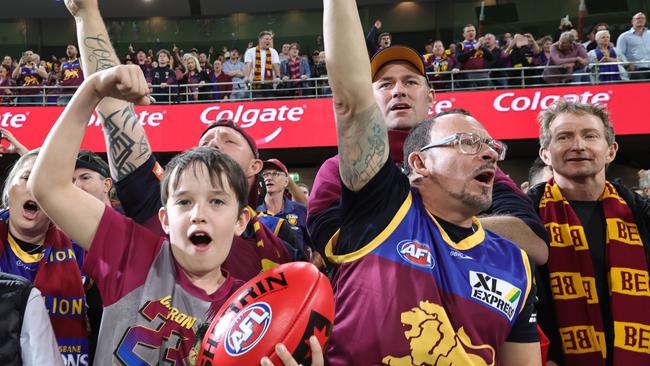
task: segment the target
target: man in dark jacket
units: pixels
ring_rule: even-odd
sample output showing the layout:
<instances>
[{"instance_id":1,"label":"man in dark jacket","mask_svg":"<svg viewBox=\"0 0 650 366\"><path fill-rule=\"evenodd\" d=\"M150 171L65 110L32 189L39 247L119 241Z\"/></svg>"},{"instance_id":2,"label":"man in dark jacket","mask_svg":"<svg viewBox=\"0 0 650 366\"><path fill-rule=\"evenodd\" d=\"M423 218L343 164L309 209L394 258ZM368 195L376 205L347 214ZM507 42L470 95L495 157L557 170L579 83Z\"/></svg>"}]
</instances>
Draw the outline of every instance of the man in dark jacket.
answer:
<instances>
[{"instance_id":1,"label":"man in dark jacket","mask_svg":"<svg viewBox=\"0 0 650 366\"><path fill-rule=\"evenodd\" d=\"M0 364L7 366L64 365L63 359L59 353L56 339L40 291L33 287L31 283L22 277L0 272L0 339L2 339L2 347L0 347Z\"/></svg>"}]
</instances>

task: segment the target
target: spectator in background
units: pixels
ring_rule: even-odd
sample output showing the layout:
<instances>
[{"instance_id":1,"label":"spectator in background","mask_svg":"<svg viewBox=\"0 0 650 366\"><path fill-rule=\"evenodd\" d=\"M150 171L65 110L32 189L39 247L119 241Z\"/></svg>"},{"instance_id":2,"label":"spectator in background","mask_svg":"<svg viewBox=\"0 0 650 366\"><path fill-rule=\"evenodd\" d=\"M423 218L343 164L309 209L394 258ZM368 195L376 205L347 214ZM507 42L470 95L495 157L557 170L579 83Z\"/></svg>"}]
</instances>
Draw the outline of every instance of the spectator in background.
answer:
<instances>
[{"instance_id":1,"label":"spectator in background","mask_svg":"<svg viewBox=\"0 0 650 366\"><path fill-rule=\"evenodd\" d=\"M547 165L540 157L537 157L529 169L528 180L521 183L520 187L523 192L527 193L528 189L538 184L543 182L547 182L553 175L551 167Z\"/></svg>"},{"instance_id":2,"label":"spectator in background","mask_svg":"<svg viewBox=\"0 0 650 366\"><path fill-rule=\"evenodd\" d=\"M61 72L59 78L59 85L63 87L61 91L62 95L58 97L57 105L64 106L69 102L77 87L83 82L84 78L83 72L78 57L78 51L75 45L71 44L67 46L66 51L67 58L66 62L61 65Z\"/></svg>"},{"instance_id":3,"label":"spectator in background","mask_svg":"<svg viewBox=\"0 0 650 366\"><path fill-rule=\"evenodd\" d=\"M10 89L16 85L15 81L11 77L10 68L4 64L0 64L0 105L5 106L10 105L13 101L14 90Z\"/></svg>"},{"instance_id":4,"label":"spectator in background","mask_svg":"<svg viewBox=\"0 0 650 366\"><path fill-rule=\"evenodd\" d=\"M236 99L246 98L246 84L244 83L244 79L246 67L244 63L240 59L239 49L233 47L230 51L229 58L222 63L224 73L232 78L232 91L231 98Z\"/></svg>"},{"instance_id":5,"label":"spectator in background","mask_svg":"<svg viewBox=\"0 0 650 366\"><path fill-rule=\"evenodd\" d=\"M550 84L565 83L573 81L578 81L583 78L579 75L573 76L577 73L584 73L585 67L588 63L586 50L582 44L575 42L575 36L570 32L565 32L560 36L560 40L551 46L551 55L549 61L548 66L561 66L559 67L549 67L544 70L543 75L544 81Z\"/></svg>"},{"instance_id":6,"label":"spectator in background","mask_svg":"<svg viewBox=\"0 0 650 366\"><path fill-rule=\"evenodd\" d=\"M158 61L158 66L150 70L147 77L147 81L150 87L153 87L152 95L160 103L169 103L176 100L177 84L176 72L170 67L171 55L167 49L161 49L158 53L157 59Z\"/></svg>"},{"instance_id":7,"label":"spectator in background","mask_svg":"<svg viewBox=\"0 0 650 366\"><path fill-rule=\"evenodd\" d=\"M43 90L41 87L48 77L48 73L44 67L40 65L40 57L29 49L23 55L18 66L14 71L12 77L18 81L18 85L25 88L19 90L20 96L17 101L17 105L22 106L39 105L43 105Z\"/></svg>"},{"instance_id":8,"label":"spectator in background","mask_svg":"<svg viewBox=\"0 0 650 366\"><path fill-rule=\"evenodd\" d=\"M503 36L503 43L501 44L501 48L505 50L506 49L511 46L514 40L513 34L509 32L505 32Z\"/></svg>"},{"instance_id":9,"label":"spectator in background","mask_svg":"<svg viewBox=\"0 0 650 366\"><path fill-rule=\"evenodd\" d=\"M511 67L516 68L527 68L535 65L535 59L541 51L538 45L531 34L528 33L524 35L515 34L513 41L510 46L506 49L506 54L509 60ZM519 86L527 84L530 85L535 83L535 81L531 79L532 76L537 75L536 70L524 70L523 76L521 72L522 71L514 70L510 72L511 77L508 82L512 86ZM524 78L522 81L522 75Z\"/></svg>"},{"instance_id":10,"label":"spectator in background","mask_svg":"<svg viewBox=\"0 0 650 366\"><path fill-rule=\"evenodd\" d=\"M210 60L209 56L205 53L204 52L200 52L197 57L198 60L198 64L202 70L209 70L211 67Z\"/></svg>"},{"instance_id":11,"label":"spectator in background","mask_svg":"<svg viewBox=\"0 0 650 366\"><path fill-rule=\"evenodd\" d=\"M570 20L568 14L560 19L560 22L558 28L557 28L553 37L553 41L554 43L559 41L560 37L564 32L575 31L575 30L571 21ZM576 31L575 36L577 39L577 33Z\"/></svg>"},{"instance_id":12,"label":"spectator in background","mask_svg":"<svg viewBox=\"0 0 650 366\"><path fill-rule=\"evenodd\" d=\"M497 69L509 67L509 60L507 55L502 48L499 47L495 35L491 33L486 33L484 37L485 45L486 49L492 54L492 62L488 64L490 69ZM505 71L496 70L489 73L493 85L504 86L508 84L507 75Z\"/></svg>"},{"instance_id":13,"label":"spectator in background","mask_svg":"<svg viewBox=\"0 0 650 366\"><path fill-rule=\"evenodd\" d=\"M128 65L135 64L133 57L131 53L126 53L122 61L123 64Z\"/></svg>"},{"instance_id":14,"label":"spectator in background","mask_svg":"<svg viewBox=\"0 0 650 366\"><path fill-rule=\"evenodd\" d=\"M619 62L626 62L625 56L618 51L610 42L610 33L606 30L601 30L596 33L595 37L598 47L588 52L588 59L590 63L598 65L592 66L594 70L591 70L597 74L592 73L592 82L598 81L605 82L620 81L622 78L621 71L625 72L625 69L620 65L610 63ZM627 76L625 73L625 77L627 80Z\"/></svg>"},{"instance_id":15,"label":"spectator in background","mask_svg":"<svg viewBox=\"0 0 650 366\"><path fill-rule=\"evenodd\" d=\"M302 88L304 85L303 80L310 78L311 74L309 63L306 58L299 56L300 52L299 45L298 43L292 43L290 46L290 51L289 58L281 62L280 69L281 77L285 88L294 89L298 90L289 90L288 95L302 96L303 92Z\"/></svg>"},{"instance_id":16,"label":"spectator in background","mask_svg":"<svg viewBox=\"0 0 650 366\"><path fill-rule=\"evenodd\" d=\"M456 55L457 46L457 42L455 41L453 41L449 43L448 48L445 52L446 52L451 55Z\"/></svg>"},{"instance_id":17,"label":"spectator in background","mask_svg":"<svg viewBox=\"0 0 650 366\"><path fill-rule=\"evenodd\" d=\"M328 95L332 93L328 86L327 76L327 72L325 56L326 55L324 51L315 51L313 58L314 62L311 73L312 78L325 78L325 80L320 80L314 81L315 87L315 93L322 95Z\"/></svg>"},{"instance_id":18,"label":"spectator in background","mask_svg":"<svg viewBox=\"0 0 650 366\"><path fill-rule=\"evenodd\" d=\"M291 44L287 43L284 43L282 46L281 51L279 54L279 58L281 63L286 60L290 58L290 52Z\"/></svg>"},{"instance_id":19,"label":"spectator in background","mask_svg":"<svg viewBox=\"0 0 650 366\"><path fill-rule=\"evenodd\" d=\"M9 55L5 55L3 58L2 65L3 65L7 66L10 71L10 76L13 71L16 65L15 64L13 58Z\"/></svg>"},{"instance_id":20,"label":"spectator in background","mask_svg":"<svg viewBox=\"0 0 650 366\"><path fill-rule=\"evenodd\" d=\"M246 67L244 75L244 83L251 83L251 89L254 90L253 97L268 97L273 96L274 83L280 82L280 63L279 56L276 50L271 47L273 34L269 31L261 31L258 36L258 45L253 48L249 48L244 55L244 60Z\"/></svg>"},{"instance_id":21,"label":"spectator in background","mask_svg":"<svg viewBox=\"0 0 650 366\"><path fill-rule=\"evenodd\" d=\"M191 53L183 55L183 63L184 61L186 71L178 84L187 85L181 92L181 96L183 100L190 101L206 100L210 97L209 93L203 95L205 83L210 81L207 71L203 70L199 64L198 58Z\"/></svg>"},{"instance_id":22,"label":"spectator in background","mask_svg":"<svg viewBox=\"0 0 650 366\"><path fill-rule=\"evenodd\" d=\"M291 178L285 165L277 159L270 159L264 161L261 175L264 180L266 188L266 195L263 203L256 208L257 212L285 219L289 226L301 245L300 249L307 254L307 247L311 245L306 225L306 221L307 211L306 206L307 198ZM291 200L286 193L289 193L295 200Z\"/></svg>"},{"instance_id":23,"label":"spectator in background","mask_svg":"<svg viewBox=\"0 0 650 366\"><path fill-rule=\"evenodd\" d=\"M442 40L436 40L433 44L432 54L428 58L425 58L425 65L428 64L426 70L428 74L428 78L433 84L433 88L437 90L440 89L445 89L449 87L448 83L452 76L446 72L450 71L456 75L460 72L457 61L453 55L446 52Z\"/></svg>"},{"instance_id":24,"label":"spectator in background","mask_svg":"<svg viewBox=\"0 0 650 366\"><path fill-rule=\"evenodd\" d=\"M61 64L58 59L50 63L45 63L45 67L48 72L48 77L44 84L46 86L52 87L46 89L47 101L47 105L57 105L59 97L61 96L61 89L59 85L61 77ZM45 61L41 61L42 65Z\"/></svg>"},{"instance_id":25,"label":"spectator in background","mask_svg":"<svg viewBox=\"0 0 650 366\"><path fill-rule=\"evenodd\" d=\"M596 48L598 45L596 41L596 33L603 30L609 30L609 25L606 23L598 23L593 26L590 33L588 35L588 41L584 42L583 45L586 48L587 52L588 52Z\"/></svg>"},{"instance_id":26,"label":"spectator in background","mask_svg":"<svg viewBox=\"0 0 650 366\"><path fill-rule=\"evenodd\" d=\"M153 68L151 61L147 58L147 55L144 49L138 49L135 54L136 61L135 62L141 69L145 76L146 77L151 69Z\"/></svg>"},{"instance_id":27,"label":"spectator in background","mask_svg":"<svg viewBox=\"0 0 650 366\"><path fill-rule=\"evenodd\" d=\"M650 33L646 27L646 16L642 11L633 16L632 21L632 28L620 35L617 41L617 48L624 57L630 62L636 62L627 66L630 73L630 79L635 80L643 80L650 79Z\"/></svg>"},{"instance_id":28,"label":"spectator in background","mask_svg":"<svg viewBox=\"0 0 650 366\"><path fill-rule=\"evenodd\" d=\"M538 45L541 49L541 51L538 55L534 60L535 66L544 66L548 65L550 59L551 53L551 47L553 43L552 37L547 35L538 40Z\"/></svg>"},{"instance_id":29,"label":"spectator in background","mask_svg":"<svg viewBox=\"0 0 650 366\"><path fill-rule=\"evenodd\" d=\"M366 45L368 50L369 56L373 57L372 56L379 51L384 48L390 47L392 43L392 38L391 34L387 32L378 33L382 26L381 20L377 19L366 36Z\"/></svg>"},{"instance_id":30,"label":"spectator in background","mask_svg":"<svg viewBox=\"0 0 650 366\"><path fill-rule=\"evenodd\" d=\"M470 80L465 83L465 87L485 87L490 85L488 71L483 70L489 67L494 60L494 56L486 46L484 38L476 40L476 31L475 26L471 24L467 24L463 30L464 41L460 43L460 47L456 48L456 58L460 65L461 70L481 70L481 71L463 73L463 78Z\"/></svg>"},{"instance_id":31,"label":"spectator in background","mask_svg":"<svg viewBox=\"0 0 650 366\"><path fill-rule=\"evenodd\" d=\"M296 184L302 192L305 197L309 197L310 190L308 185L304 183L300 182ZM294 200L295 202L295 197Z\"/></svg>"},{"instance_id":32,"label":"spectator in background","mask_svg":"<svg viewBox=\"0 0 650 366\"><path fill-rule=\"evenodd\" d=\"M224 100L229 99L233 88L233 78L225 73L223 69L221 61L215 60L213 64L213 68L209 73L209 82L218 85L213 85L209 88L213 91L210 96L212 100Z\"/></svg>"},{"instance_id":33,"label":"spectator in background","mask_svg":"<svg viewBox=\"0 0 650 366\"><path fill-rule=\"evenodd\" d=\"M421 55L424 57L425 61L425 65L428 66L427 60L433 53L434 44L434 40L430 39L429 39L425 45L424 48L424 53Z\"/></svg>"},{"instance_id":34,"label":"spectator in background","mask_svg":"<svg viewBox=\"0 0 650 366\"><path fill-rule=\"evenodd\" d=\"M638 171L639 181L638 186L641 191L642 191L642 195L646 198L650 198L650 170L644 170L642 169Z\"/></svg>"}]
</instances>

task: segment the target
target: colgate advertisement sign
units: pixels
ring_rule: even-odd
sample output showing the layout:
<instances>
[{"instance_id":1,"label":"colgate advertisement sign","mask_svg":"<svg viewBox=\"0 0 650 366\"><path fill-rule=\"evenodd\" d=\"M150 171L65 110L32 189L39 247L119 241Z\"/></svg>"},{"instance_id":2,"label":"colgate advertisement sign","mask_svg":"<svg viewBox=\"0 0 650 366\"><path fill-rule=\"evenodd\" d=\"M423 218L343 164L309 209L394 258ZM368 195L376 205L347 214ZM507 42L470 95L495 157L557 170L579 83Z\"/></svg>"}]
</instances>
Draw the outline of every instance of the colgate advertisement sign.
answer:
<instances>
[{"instance_id":1,"label":"colgate advertisement sign","mask_svg":"<svg viewBox=\"0 0 650 366\"><path fill-rule=\"evenodd\" d=\"M232 119L253 136L261 149L280 148L295 148L336 146L336 136L334 116L331 98L254 102L235 102L203 104L136 107L137 120L145 129L154 151L181 151L196 144L202 131L212 122L222 118ZM536 119L537 115L555 101L562 98L588 103L600 103L608 105L617 135L640 134L650 134L650 123L639 119L645 117L642 112L650 99L650 83L637 83L615 85L526 89L509 89L490 91L438 93L431 114L454 108L465 108L484 124L493 137L506 140L537 138L539 129ZM62 107L0 107L0 126L8 129L30 149L41 145L50 128L62 111ZM95 112L90 120L83 147L96 151L105 151L100 119Z\"/></svg>"}]
</instances>

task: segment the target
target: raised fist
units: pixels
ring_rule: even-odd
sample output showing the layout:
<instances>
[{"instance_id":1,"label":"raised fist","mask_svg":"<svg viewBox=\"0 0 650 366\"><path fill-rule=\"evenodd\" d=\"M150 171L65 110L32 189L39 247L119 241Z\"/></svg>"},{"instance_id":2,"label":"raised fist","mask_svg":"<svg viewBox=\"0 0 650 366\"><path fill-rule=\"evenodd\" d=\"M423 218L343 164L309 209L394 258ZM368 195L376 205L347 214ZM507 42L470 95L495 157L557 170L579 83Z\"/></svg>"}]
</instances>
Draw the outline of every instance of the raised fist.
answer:
<instances>
[{"instance_id":1,"label":"raised fist","mask_svg":"<svg viewBox=\"0 0 650 366\"><path fill-rule=\"evenodd\" d=\"M79 12L83 10L98 10L98 4L97 0L65 0L65 4L69 11L73 16L80 16Z\"/></svg>"},{"instance_id":2,"label":"raised fist","mask_svg":"<svg viewBox=\"0 0 650 366\"><path fill-rule=\"evenodd\" d=\"M140 105L146 105L150 104L149 93L149 88L142 72L138 65L119 65L97 73L91 76L95 78L94 83L95 92L101 97L111 97L120 99Z\"/></svg>"}]
</instances>

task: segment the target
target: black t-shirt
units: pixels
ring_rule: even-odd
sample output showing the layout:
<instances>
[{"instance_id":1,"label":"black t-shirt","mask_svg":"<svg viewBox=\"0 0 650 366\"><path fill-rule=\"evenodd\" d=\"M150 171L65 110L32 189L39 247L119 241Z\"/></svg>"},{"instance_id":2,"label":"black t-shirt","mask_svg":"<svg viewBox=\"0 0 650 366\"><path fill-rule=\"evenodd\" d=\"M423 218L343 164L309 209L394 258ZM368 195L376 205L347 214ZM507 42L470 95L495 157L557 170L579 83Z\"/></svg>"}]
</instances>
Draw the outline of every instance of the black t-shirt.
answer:
<instances>
[{"instance_id":1,"label":"black t-shirt","mask_svg":"<svg viewBox=\"0 0 650 366\"><path fill-rule=\"evenodd\" d=\"M407 178L391 160L387 161L377 174L358 192L352 192L342 183L341 211L343 219L343 224L337 246L334 249L334 253L338 255L354 252L369 243L388 225L395 215L410 192L410 185ZM539 334L536 327L536 311L534 306L536 299L536 286L532 283L530 294L507 339L507 342L530 343L539 341ZM474 232L474 228L464 228L444 221L436 218L452 240L459 241L469 236ZM530 263L531 272L534 268L534 263Z\"/></svg>"},{"instance_id":2,"label":"black t-shirt","mask_svg":"<svg viewBox=\"0 0 650 366\"><path fill-rule=\"evenodd\" d=\"M607 269L605 260L606 238L605 218L602 203L602 201L568 201L582 224L589 247L593 265L596 287L602 316L607 350L607 355L613 355L613 340L614 334L612 314L609 299L609 290L608 281L606 275ZM612 358L608 356L608 364L611 364Z\"/></svg>"}]
</instances>

